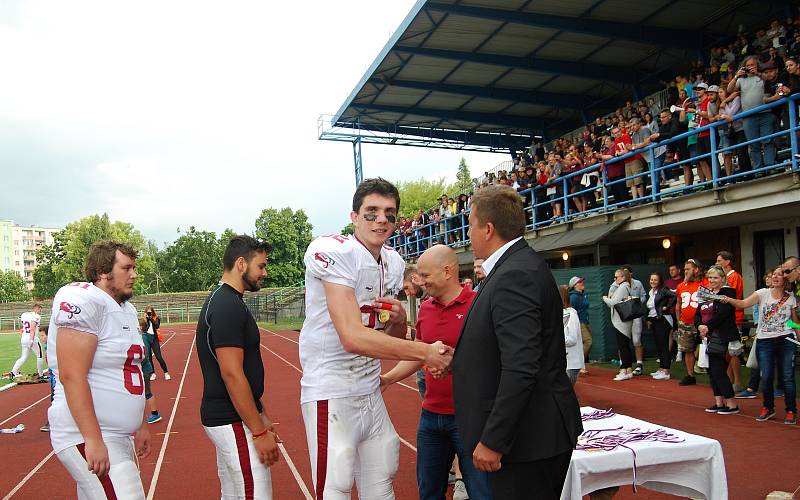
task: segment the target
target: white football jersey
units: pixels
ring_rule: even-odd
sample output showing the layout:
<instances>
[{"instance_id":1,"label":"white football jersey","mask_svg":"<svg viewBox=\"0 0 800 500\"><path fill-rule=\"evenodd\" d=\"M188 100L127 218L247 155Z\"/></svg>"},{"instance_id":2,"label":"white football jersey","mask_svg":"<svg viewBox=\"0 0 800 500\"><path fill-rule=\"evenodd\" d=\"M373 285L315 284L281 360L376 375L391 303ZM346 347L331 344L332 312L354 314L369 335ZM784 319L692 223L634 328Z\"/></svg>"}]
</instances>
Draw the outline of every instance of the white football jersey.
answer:
<instances>
[{"instance_id":1,"label":"white football jersey","mask_svg":"<svg viewBox=\"0 0 800 500\"><path fill-rule=\"evenodd\" d=\"M30 345L36 337L41 319L40 315L33 312L27 312L20 315L21 333L21 341L22 345Z\"/></svg>"},{"instance_id":2,"label":"white football jersey","mask_svg":"<svg viewBox=\"0 0 800 500\"><path fill-rule=\"evenodd\" d=\"M54 399L48 412L53 449L57 453L64 449L85 442L68 407L60 379L57 355L58 328L69 328L97 336L97 347L88 376L95 412L104 439L114 437L129 437L141 427L145 402L144 393L144 381L141 367L144 351L142 338L138 331L137 310L128 301L120 305L107 293L90 283L77 282L62 287L54 297L48 337L47 360L55 378Z\"/></svg>"},{"instance_id":3,"label":"white football jersey","mask_svg":"<svg viewBox=\"0 0 800 500\"><path fill-rule=\"evenodd\" d=\"M405 262L393 248L383 246L379 264L362 243L352 236L331 235L317 238L309 246L305 254L306 316L300 335L300 359L303 369L301 381L301 404L306 402L372 394L379 386L380 360L347 352L343 347L330 317L322 281L346 286L354 289L356 300L362 311L362 322L366 326L382 332L384 327L371 307L377 297L395 297L401 291Z\"/></svg>"}]
</instances>

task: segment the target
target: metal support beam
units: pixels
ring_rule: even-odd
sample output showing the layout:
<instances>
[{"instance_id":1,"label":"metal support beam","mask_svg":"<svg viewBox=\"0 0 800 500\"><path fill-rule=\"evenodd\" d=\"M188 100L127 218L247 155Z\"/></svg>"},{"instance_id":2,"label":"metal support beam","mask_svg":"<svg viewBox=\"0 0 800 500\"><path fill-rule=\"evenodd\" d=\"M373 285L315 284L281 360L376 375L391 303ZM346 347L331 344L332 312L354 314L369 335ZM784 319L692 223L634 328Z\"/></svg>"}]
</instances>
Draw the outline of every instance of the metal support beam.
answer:
<instances>
[{"instance_id":1,"label":"metal support beam","mask_svg":"<svg viewBox=\"0 0 800 500\"><path fill-rule=\"evenodd\" d=\"M485 151L506 151L512 148L520 149L529 145L534 137L529 134L513 134L501 132L493 133L484 133L468 130L446 129L422 126L400 126L393 124L370 123L345 121L334 124L321 125L320 140L355 143L357 137L362 143L379 144L412 145L416 146Z\"/></svg>"},{"instance_id":2,"label":"metal support beam","mask_svg":"<svg viewBox=\"0 0 800 500\"><path fill-rule=\"evenodd\" d=\"M449 84L444 83L402 80L386 80L374 78L368 82L377 85L382 84L419 90L443 92L468 96L498 99L511 101L515 103L525 103L571 109L582 109L583 105L579 96L546 92L535 92L515 89Z\"/></svg>"},{"instance_id":3,"label":"metal support beam","mask_svg":"<svg viewBox=\"0 0 800 500\"><path fill-rule=\"evenodd\" d=\"M639 73L627 66L612 66L597 64L572 62L546 59L490 54L486 54L419 47L396 46L392 49L397 52L460 61L466 61L522 69L526 69L548 73L571 76L595 80L603 80L620 83L628 83L639 78Z\"/></svg>"},{"instance_id":4,"label":"metal support beam","mask_svg":"<svg viewBox=\"0 0 800 500\"><path fill-rule=\"evenodd\" d=\"M355 177L356 187L362 182L363 178L362 149L361 151L361 137L360 133L358 133L352 143L354 155Z\"/></svg>"},{"instance_id":5,"label":"metal support beam","mask_svg":"<svg viewBox=\"0 0 800 500\"><path fill-rule=\"evenodd\" d=\"M637 23L628 23L606 20L599 21L595 19L561 16L538 13L522 12L501 9L455 4L428 2L424 8L433 11L530 26L554 29L566 32L590 34L596 36L613 38L682 49L692 49L703 45L703 34L701 30L696 31L661 27Z\"/></svg>"},{"instance_id":6,"label":"metal support beam","mask_svg":"<svg viewBox=\"0 0 800 500\"><path fill-rule=\"evenodd\" d=\"M370 104L353 103L351 107L358 110L371 111L379 111L432 117L455 121L460 121L498 126L513 129L528 131L541 131L545 125L544 121L540 118L515 115L503 115L492 113L486 113L435 109L427 108Z\"/></svg>"}]
</instances>

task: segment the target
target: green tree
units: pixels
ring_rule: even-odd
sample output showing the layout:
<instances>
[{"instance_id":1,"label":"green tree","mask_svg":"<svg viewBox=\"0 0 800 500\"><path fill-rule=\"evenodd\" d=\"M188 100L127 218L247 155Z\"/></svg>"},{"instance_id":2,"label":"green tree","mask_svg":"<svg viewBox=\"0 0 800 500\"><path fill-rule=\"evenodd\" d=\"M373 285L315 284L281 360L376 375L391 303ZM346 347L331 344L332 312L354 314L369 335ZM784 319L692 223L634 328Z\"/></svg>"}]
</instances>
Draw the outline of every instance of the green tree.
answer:
<instances>
[{"instance_id":1,"label":"green tree","mask_svg":"<svg viewBox=\"0 0 800 500\"><path fill-rule=\"evenodd\" d=\"M222 258L226 245L234 234L229 228L218 238L214 232L196 230L194 226L190 226L189 230L180 236L162 251L158 252L156 261L160 292L200 291L209 289L218 282L222 274ZM150 292L155 292L155 286L152 286Z\"/></svg>"},{"instance_id":2,"label":"green tree","mask_svg":"<svg viewBox=\"0 0 800 500\"><path fill-rule=\"evenodd\" d=\"M60 286L69 282L86 280L84 270L86 256L91 245L98 240L113 239L128 243L138 252L137 267L138 278L135 285L135 293L144 293L155 276L155 257L151 252L151 246L133 225L121 221L111 222L107 214L89 216L69 224L54 236L55 240L54 244L40 249L37 255L42 257L40 264L43 270L34 273L35 292L37 296L53 296Z\"/></svg>"},{"instance_id":3,"label":"green tree","mask_svg":"<svg viewBox=\"0 0 800 500\"><path fill-rule=\"evenodd\" d=\"M50 245L45 245L36 250L36 255L37 267L33 270L34 287L32 292L35 297L52 297L64 283L63 279L58 275L55 268L57 263L63 260L63 240L65 235L63 231L53 233L54 243Z\"/></svg>"},{"instance_id":4,"label":"green tree","mask_svg":"<svg viewBox=\"0 0 800 500\"><path fill-rule=\"evenodd\" d=\"M263 210L255 222L256 230L256 237L270 242L273 246L273 250L269 258L269 275L266 281L267 286L274 287L289 286L295 284L303 279L304 271L303 256L312 239L312 226L308 221L308 217L302 209L295 211L288 207L278 210L271 207Z\"/></svg>"},{"instance_id":5,"label":"green tree","mask_svg":"<svg viewBox=\"0 0 800 500\"><path fill-rule=\"evenodd\" d=\"M340 232L341 235L353 235L354 233L354 224L351 222L346 225Z\"/></svg>"},{"instance_id":6,"label":"green tree","mask_svg":"<svg viewBox=\"0 0 800 500\"><path fill-rule=\"evenodd\" d=\"M10 271L0 271L0 303L5 302L12 302L29 300L31 296L26 287L25 282L16 272L8 270Z\"/></svg>"},{"instance_id":7,"label":"green tree","mask_svg":"<svg viewBox=\"0 0 800 500\"><path fill-rule=\"evenodd\" d=\"M398 181L395 184L400 194L401 204L399 215L403 217L413 217L420 209L427 210L438 205L438 200L442 194L447 193L447 186L444 178L440 178L435 180L429 180L422 178L415 181Z\"/></svg>"},{"instance_id":8,"label":"green tree","mask_svg":"<svg viewBox=\"0 0 800 500\"><path fill-rule=\"evenodd\" d=\"M462 157L459 164L456 176L457 180L450 188L450 193L453 198L460 194L466 194L473 190L473 185L469 167L466 162L465 158Z\"/></svg>"}]
</instances>

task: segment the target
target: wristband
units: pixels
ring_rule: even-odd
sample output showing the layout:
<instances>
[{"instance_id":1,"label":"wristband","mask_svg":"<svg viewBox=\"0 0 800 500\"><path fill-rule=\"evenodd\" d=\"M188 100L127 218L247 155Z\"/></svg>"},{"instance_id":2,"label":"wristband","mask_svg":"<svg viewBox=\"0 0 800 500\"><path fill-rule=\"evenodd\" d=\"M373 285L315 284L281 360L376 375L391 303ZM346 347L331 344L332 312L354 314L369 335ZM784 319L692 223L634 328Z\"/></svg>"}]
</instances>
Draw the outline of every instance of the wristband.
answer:
<instances>
[{"instance_id":1,"label":"wristband","mask_svg":"<svg viewBox=\"0 0 800 500\"><path fill-rule=\"evenodd\" d=\"M265 435L269 432L269 428L265 428L265 430L259 433L253 433L253 439L255 439L261 437Z\"/></svg>"}]
</instances>

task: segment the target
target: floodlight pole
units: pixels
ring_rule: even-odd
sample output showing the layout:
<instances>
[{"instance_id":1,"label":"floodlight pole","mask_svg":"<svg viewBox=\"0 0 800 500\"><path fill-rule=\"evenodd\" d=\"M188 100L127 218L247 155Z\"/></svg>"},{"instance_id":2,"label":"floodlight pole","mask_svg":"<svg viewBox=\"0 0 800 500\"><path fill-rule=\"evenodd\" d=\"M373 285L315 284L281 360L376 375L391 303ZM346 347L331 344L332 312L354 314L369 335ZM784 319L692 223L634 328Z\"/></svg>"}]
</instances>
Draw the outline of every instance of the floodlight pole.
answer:
<instances>
[{"instance_id":1,"label":"floodlight pole","mask_svg":"<svg viewBox=\"0 0 800 500\"><path fill-rule=\"evenodd\" d=\"M360 121L356 120L356 135L352 142L353 146L354 160L355 175L356 187L363 181L363 172L362 155L361 146L360 125Z\"/></svg>"}]
</instances>

